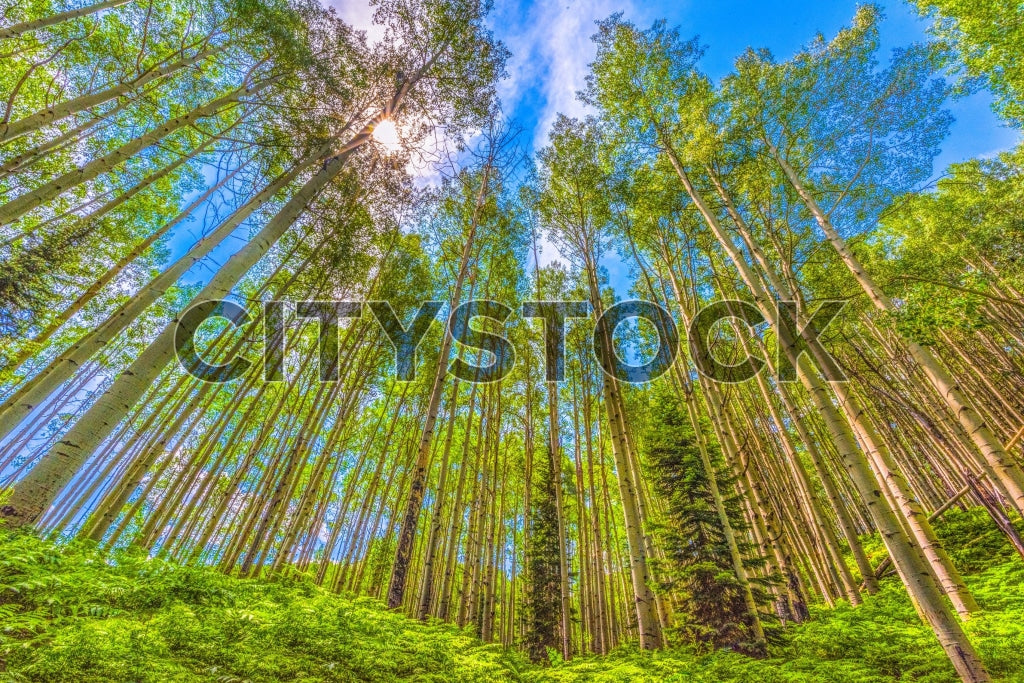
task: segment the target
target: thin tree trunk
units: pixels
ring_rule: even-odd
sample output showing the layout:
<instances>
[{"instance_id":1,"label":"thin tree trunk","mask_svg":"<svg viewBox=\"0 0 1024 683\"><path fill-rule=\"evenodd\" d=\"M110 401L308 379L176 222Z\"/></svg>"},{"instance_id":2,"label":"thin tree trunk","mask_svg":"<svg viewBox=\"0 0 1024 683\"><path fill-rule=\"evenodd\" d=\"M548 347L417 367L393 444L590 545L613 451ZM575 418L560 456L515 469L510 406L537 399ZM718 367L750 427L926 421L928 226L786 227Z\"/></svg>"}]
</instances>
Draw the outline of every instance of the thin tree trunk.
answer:
<instances>
[{"instance_id":1,"label":"thin tree trunk","mask_svg":"<svg viewBox=\"0 0 1024 683\"><path fill-rule=\"evenodd\" d=\"M65 118L100 105L139 89L155 80L198 64L208 58L222 52L224 48L219 47L204 50L191 57L181 59L149 70L133 79L98 92L91 93L54 105L13 122L0 124L0 143L13 139L59 121ZM0 39L4 31L0 28Z\"/></svg>"},{"instance_id":2,"label":"thin tree trunk","mask_svg":"<svg viewBox=\"0 0 1024 683\"><path fill-rule=\"evenodd\" d=\"M93 160L78 168L48 182L38 188L24 193L0 206L0 226L10 224L31 211L45 204L63 193L114 169L140 151L158 142L169 135L206 117L211 116L240 101L242 97L256 94L273 84L276 79L268 79L235 90L191 111L187 114L166 121L144 134L124 144L102 157Z\"/></svg>"},{"instance_id":3,"label":"thin tree trunk","mask_svg":"<svg viewBox=\"0 0 1024 683\"><path fill-rule=\"evenodd\" d=\"M905 346L924 372L930 382L969 436L995 473L1018 513L1024 514L1024 473L1014 460L1008 455L1000 442L972 405L967 400L958 384L938 361L932 353L913 340L904 339ZM876 308L888 312L896 311L895 305L867 273L791 166L775 148L771 146L771 151L790 182L813 215L830 243L858 282Z\"/></svg>"},{"instance_id":4,"label":"thin tree trunk","mask_svg":"<svg viewBox=\"0 0 1024 683\"><path fill-rule=\"evenodd\" d=\"M19 23L6 28L0 28L0 40L6 40L16 38L26 33L49 27L67 21L91 15L107 9L111 9L126 4L133 0L103 0L103 1L84 7L55 14L38 19Z\"/></svg>"}]
</instances>

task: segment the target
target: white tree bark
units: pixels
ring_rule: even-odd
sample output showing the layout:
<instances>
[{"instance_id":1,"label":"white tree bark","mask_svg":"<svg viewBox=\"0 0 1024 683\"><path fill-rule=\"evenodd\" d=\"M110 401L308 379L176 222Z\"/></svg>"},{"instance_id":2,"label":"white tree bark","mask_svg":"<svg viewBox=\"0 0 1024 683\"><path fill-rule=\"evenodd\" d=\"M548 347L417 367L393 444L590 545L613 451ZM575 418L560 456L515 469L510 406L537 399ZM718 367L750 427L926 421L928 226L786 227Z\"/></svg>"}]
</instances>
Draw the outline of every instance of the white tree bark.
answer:
<instances>
[{"instance_id":1,"label":"white tree bark","mask_svg":"<svg viewBox=\"0 0 1024 683\"><path fill-rule=\"evenodd\" d=\"M212 48L201 52L191 57L182 59L147 71L133 79L98 92L83 95L39 111L13 122L0 124L0 142L5 142L53 123L75 114L92 108L141 88L153 81L199 63L211 56L221 52L224 48Z\"/></svg>"},{"instance_id":2,"label":"white tree bark","mask_svg":"<svg viewBox=\"0 0 1024 683\"><path fill-rule=\"evenodd\" d=\"M91 180L123 163L140 151L158 142L166 136L203 118L216 114L225 107L239 101L243 96L255 94L269 86L274 79L268 79L252 85L238 89L191 111L187 114L166 121L152 130L126 143L102 157L96 159L45 184L34 190L24 193L0 206L0 226L7 225L66 191Z\"/></svg>"},{"instance_id":3,"label":"white tree bark","mask_svg":"<svg viewBox=\"0 0 1024 683\"><path fill-rule=\"evenodd\" d=\"M16 38L26 33L44 28L74 19L90 15L108 9L114 8L129 2L131 0L104 0L95 4L75 10L71 10L35 20L15 24L9 27L0 29L0 40Z\"/></svg>"},{"instance_id":4,"label":"white tree bark","mask_svg":"<svg viewBox=\"0 0 1024 683\"><path fill-rule=\"evenodd\" d=\"M59 442L46 452L28 474L15 485L7 502L0 510L0 515L12 528L34 523L52 502L61 490L140 399L146 390L175 356L174 339L179 318L175 316L141 354L73 425ZM185 306L185 310L199 302L223 299L237 283L272 247L314 200L329 181L340 173L350 155L371 136L371 123L340 153L326 161L321 168L240 251L234 254L199 293Z\"/></svg>"}]
</instances>

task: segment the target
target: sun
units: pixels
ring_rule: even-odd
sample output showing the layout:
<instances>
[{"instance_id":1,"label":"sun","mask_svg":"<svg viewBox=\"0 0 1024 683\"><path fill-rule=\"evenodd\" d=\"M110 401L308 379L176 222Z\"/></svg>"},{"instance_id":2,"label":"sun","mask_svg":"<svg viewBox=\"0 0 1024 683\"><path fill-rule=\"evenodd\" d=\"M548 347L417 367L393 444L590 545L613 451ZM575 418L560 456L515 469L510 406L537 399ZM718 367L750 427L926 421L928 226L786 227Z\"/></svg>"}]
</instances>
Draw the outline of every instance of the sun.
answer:
<instances>
[{"instance_id":1,"label":"sun","mask_svg":"<svg viewBox=\"0 0 1024 683\"><path fill-rule=\"evenodd\" d=\"M393 120L389 119L384 119L375 126L373 133L373 137L375 141L379 143L389 152L396 152L401 146L396 126Z\"/></svg>"}]
</instances>

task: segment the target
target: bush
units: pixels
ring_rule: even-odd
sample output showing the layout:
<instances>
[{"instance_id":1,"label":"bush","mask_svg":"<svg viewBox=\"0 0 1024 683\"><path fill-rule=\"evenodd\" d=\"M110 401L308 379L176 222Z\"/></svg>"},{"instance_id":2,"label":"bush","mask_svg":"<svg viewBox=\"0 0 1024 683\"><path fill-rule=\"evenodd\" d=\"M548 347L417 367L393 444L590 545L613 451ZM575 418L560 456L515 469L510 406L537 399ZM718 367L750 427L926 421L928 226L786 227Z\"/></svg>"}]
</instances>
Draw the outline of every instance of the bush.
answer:
<instances>
[{"instance_id":1,"label":"bush","mask_svg":"<svg viewBox=\"0 0 1024 683\"><path fill-rule=\"evenodd\" d=\"M27 534L0 534L0 680L93 683L163 681L236 683L347 681L683 681L699 683L890 683L894 681L941 683L956 679L931 631L919 621L904 591L894 579L884 580L881 592L855 609L843 603L833 609L813 609L813 620L789 630L761 661L725 649L705 654L686 646L653 653L626 646L604 657L586 656L544 668L530 666L520 652L482 643L452 625L418 622L389 611L378 600L331 594L304 580L242 580L205 567L184 567L131 551L105 556L91 544L75 542L61 547ZM996 680L1024 683L1024 563L1014 559L966 577L985 613L967 623L968 631Z\"/></svg>"}]
</instances>

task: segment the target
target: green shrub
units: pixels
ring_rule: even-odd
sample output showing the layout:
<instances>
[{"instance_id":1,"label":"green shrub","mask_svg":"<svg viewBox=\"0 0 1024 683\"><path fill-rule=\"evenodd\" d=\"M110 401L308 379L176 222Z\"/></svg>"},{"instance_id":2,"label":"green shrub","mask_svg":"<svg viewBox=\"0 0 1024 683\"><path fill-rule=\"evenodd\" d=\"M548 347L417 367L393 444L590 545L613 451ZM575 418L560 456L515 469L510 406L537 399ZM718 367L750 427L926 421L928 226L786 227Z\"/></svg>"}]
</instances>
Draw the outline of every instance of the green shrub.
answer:
<instances>
[{"instance_id":1,"label":"green shrub","mask_svg":"<svg viewBox=\"0 0 1024 683\"><path fill-rule=\"evenodd\" d=\"M983 507L972 507L965 511L958 508L954 508L944 513L935 526L937 535L957 567L964 572L977 572L992 566L1008 562L1015 556L1015 552L1005 536L997 527Z\"/></svg>"},{"instance_id":2,"label":"green shrub","mask_svg":"<svg viewBox=\"0 0 1024 683\"><path fill-rule=\"evenodd\" d=\"M944 683L956 677L929 629L920 622L898 581L886 579L880 592L855 609L844 603L833 609L815 608L812 621L788 630L781 641L770 647L768 660L756 660L725 649L706 654L685 646L652 653L625 646L606 656L582 656L544 668L531 666L519 652L483 643L450 624L416 622L389 611L377 600L328 593L304 579L264 581L236 579L206 567L184 567L131 551L105 556L89 543L57 545L26 534L0 534L0 680L91 683L167 681L235 683L349 681L671 681L705 683L890 683L894 681ZM967 623L967 629L996 679L1024 683L1024 564L1015 558L966 577L985 613Z\"/></svg>"}]
</instances>

